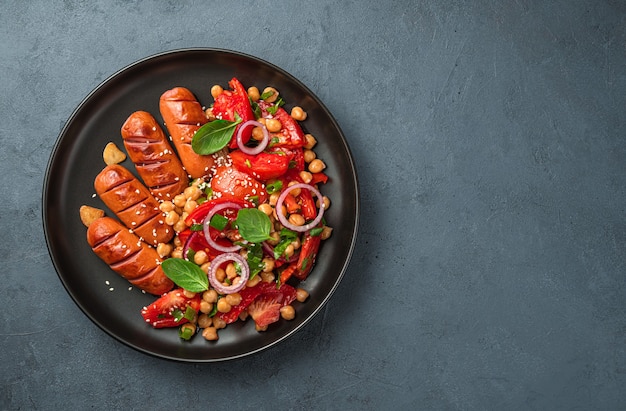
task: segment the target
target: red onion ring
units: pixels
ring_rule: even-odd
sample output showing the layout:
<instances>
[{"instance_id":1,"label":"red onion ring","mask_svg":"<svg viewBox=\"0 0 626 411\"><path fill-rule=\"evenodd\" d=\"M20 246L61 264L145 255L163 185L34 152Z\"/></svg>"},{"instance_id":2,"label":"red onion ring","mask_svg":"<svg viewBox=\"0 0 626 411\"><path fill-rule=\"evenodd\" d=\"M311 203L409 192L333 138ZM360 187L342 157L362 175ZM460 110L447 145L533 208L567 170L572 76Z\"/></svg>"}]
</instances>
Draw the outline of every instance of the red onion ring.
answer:
<instances>
[{"instance_id":1,"label":"red onion ring","mask_svg":"<svg viewBox=\"0 0 626 411\"><path fill-rule=\"evenodd\" d=\"M246 260L242 256L237 253L227 253L218 255L215 259L211 261L208 275L208 279L212 287L218 292L222 294L229 294L237 292L244 288L249 278L249 267ZM240 280L237 284L233 284L228 287L217 280L216 275L217 270L221 264L228 261L234 261L240 264L241 271L240 276Z\"/></svg>"},{"instance_id":2,"label":"red onion ring","mask_svg":"<svg viewBox=\"0 0 626 411\"><path fill-rule=\"evenodd\" d=\"M259 154L265 149L269 142L270 138L269 133L266 127L261 123L252 119L240 124L236 136L236 141L238 146L240 150L246 154L253 155ZM243 142L243 130L250 126L261 127L263 134L263 138L256 147L251 148L246 146Z\"/></svg>"},{"instance_id":3,"label":"red onion ring","mask_svg":"<svg viewBox=\"0 0 626 411\"><path fill-rule=\"evenodd\" d=\"M279 221L287 228L291 229L292 231L303 232L307 231L317 226L321 220L324 213L325 208L321 193L316 188L311 185L303 183L298 183L286 188L281 194L278 199L275 207ZM291 191L298 188L310 190L320 201L320 207L317 215L314 220L307 224L301 226L297 226L290 223L284 215L280 212L284 200L289 193Z\"/></svg>"},{"instance_id":4,"label":"red onion ring","mask_svg":"<svg viewBox=\"0 0 626 411\"><path fill-rule=\"evenodd\" d=\"M236 245L230 246L223 246L214 241L211 237L210 232L210 222L213 216L218 212L225 209L230 208L234 208L238 210L242 208L239 204L232 202L225 202L220 204L219 204L212 208L205 218L203 222L203 230L205 238L209 245L215 249L226 253L233 252L240 250L242 246Z\"/></svg>"},{"instance_id":5,"label":"red onion ring","mask_svg":"<svg viewBox=\"0 0 626 411\"><path fill-rule=\"evenodd\" d=\"M188 237L183 246L182 254L184 259L188 261L190 261L188 257L188 251L189 251L192 240L198 233L198 232L193 231Z\"/></svg>"}]
</instances>

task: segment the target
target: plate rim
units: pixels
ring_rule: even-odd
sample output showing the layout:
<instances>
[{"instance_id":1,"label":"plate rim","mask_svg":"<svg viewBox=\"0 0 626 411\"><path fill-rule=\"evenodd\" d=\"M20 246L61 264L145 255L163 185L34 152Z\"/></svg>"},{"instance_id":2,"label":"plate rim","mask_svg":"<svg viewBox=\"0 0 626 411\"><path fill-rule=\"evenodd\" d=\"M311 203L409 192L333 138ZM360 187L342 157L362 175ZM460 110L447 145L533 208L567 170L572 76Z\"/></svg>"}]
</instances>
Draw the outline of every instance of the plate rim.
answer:
<instances>
[{"instance_id":1,"label":"plate rim","mask_svg":"<svg viewBox=\"0 0 626 411\"><path fill-rule=\"evenodd\" d=\"M351 261L356 246L360 222L360 194L358 176L353 155L343 132L334 116L318 96L314 93L300 80L287 71L276 65L259 57L238 51L224 48L206 47L188 47L168 50L146 56L132 62L118 69L101 81L86 95L80 101L70 114L56 137L47 162L42 187L41 213L46 247L54 269L65 290L75 304L86 317L106 334L130 348L156 358L179 362L204 363L226 361L246 357L268 349L284 341L302 329L318 314L330 299L342 281ZM341 141L346 153L354 187L354 223L350 235L350 241L345 258L331 288L318 305L302 322L269 343L258 348L234 355L216 358L189 358L157 353L125 340L110 330L89 312L71 290L69 285L61 272L61 265L58 257L53 251L53 246L50 234L50 224L47 205L50 199L51 170L54 166L63 142L67 137L73 122L98 93L117 78L137 67L157 59L197 52L202 53L221 53L242 58L260 63L278 72L305 90L316 102L332 122L334 127L339 133Z\"/></svg>"}]
</instances>

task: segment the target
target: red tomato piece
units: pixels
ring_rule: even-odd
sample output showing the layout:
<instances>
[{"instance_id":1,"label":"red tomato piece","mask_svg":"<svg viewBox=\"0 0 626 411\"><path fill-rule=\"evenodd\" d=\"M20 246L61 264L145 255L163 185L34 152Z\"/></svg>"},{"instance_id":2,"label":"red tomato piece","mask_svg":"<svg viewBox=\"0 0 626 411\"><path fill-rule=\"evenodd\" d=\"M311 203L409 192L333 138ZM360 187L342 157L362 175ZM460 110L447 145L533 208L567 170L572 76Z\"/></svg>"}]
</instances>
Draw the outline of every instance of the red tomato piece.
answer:
<instances>
[{"instance_id":1,"label":"red tomato piece","mask_svg":"<svg viewBox=\"0 0 626 411\"><path fill-rule=\"evenodd\" d=\"M296 297L296 292L295 288L287 284L282 283L279 288L274 282L260 282L253 287L246 287L240 291L241 301L238 305L232 307L230 311L226 313L217 313L216 315L222 319L228 324L236 321L241 313L245 310L258 298L265 295L272 296L281 295L280 299L282 305L287 305L292 303Z\"/></svg>"},{"instance_id":2,"label":"red tomato piece","mask_svg":"<svg viewBox=\"0 0 626 411\"><path fill-rule=\"evenodd\" d=\"M246 90L240 81L236 78L232 78L228 83L231 90L225 90L215 98L215 100L212 111L215 116L224 120L233 121L237 120L235 114L240 117L243 123L249 120L255 120L255 118ZM248 142L251 136L252 131L252 127L248 127L243 131L242 140L244 144ZM237 131L240 126L239 124L229 144L230 148L237 148L236 135Z\"/></svg>"},{"instance_id":3,"label":"red tomato piece","mask_svg":"<svg viewBox=\"0 0 626 411\"><path fill-rule=\"evenodd\" d=\"M297 279L303 280L307 278L313 267L321 241L321 236L311 236L308 232L302 241L300 253L297 263L296 270L293 274Z\"/></svg>"},{"instance_id":4,"label":"red tomato piece","mask_svg":"<svg viewBox=\"0 0 626 411\"><path fill-rule=\"evenodd\" d=\"M201 295L197 294L192 298L185 297L182 289L178 288L163 295L154 302L142 309L141 314L146 322L155 328L176 327L189 321L185 318L177 319L174 315L176 310L179 310L183 315L189 306L197 313L200 307Z\"/></svg>"},{"instance_id":5,"label":"red tomato piece","mask_svg":"<svg viewBox=\"0 0 626 411\"><path fill-rule=\"evenodd\" d=\"M260 99L257 104L261 110L262 116L264 118L273 118L279 120L281 123L282 127L280 131L274 133L270 133L270 145L275 146L297 148L303 147L306 142L302 129L297 121L280 106L273 115L268 112L268 108L273 107L274 103L268 103Z\"/></svg>"},{"instance_id":6,"label":"red tomato piece","mask_svg":"<svg viewBox=\"0 0 626 411\"><path fill-rule=\"evenodd\" d=\"M211 180L211 187L214 193L219 193L219 197L223 199L238 199L259 204L264 203L267 199L267 193L263 185L257 180L248 174L231 167L222 166L217 168L215 175ZM254 201L256 197L257 201Z\"/></svg>"},{"instance_id":7,"label":"red tomato piece","mask_svg":"<svg viewBox=\"0 0 626 411\"><path fill-rule=\"evenodd\" d=\"M235 150L230 153L233 165L239 171L249 174L253 177L258 179L264 181L282 176L289 168L291 158L285 154L280 153L262 152L256 155L249 155L239 150Z\"/></svg>"},{"instance_id":8,"label":"red tomato piece","mask_svg":"<svg viewBox=\"0 0 626 411\"><path fill-rule=\"evenodd\" d=\"M327 183L327 182L329 178L326 174L322 172L317 172L319 173L312 173L312 179L310 183L308 184L314 185L320 183Z\"/></svg>"}]
</instances>

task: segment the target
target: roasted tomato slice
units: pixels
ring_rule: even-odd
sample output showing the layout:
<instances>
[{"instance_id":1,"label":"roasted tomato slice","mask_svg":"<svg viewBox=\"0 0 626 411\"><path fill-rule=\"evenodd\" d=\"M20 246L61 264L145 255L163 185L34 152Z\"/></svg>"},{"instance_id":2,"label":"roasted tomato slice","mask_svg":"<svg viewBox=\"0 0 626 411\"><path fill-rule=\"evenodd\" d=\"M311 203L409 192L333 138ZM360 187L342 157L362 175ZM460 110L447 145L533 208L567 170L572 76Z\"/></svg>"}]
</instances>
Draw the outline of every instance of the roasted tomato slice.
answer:
<instances>
[{"instance_id":1,"label":"roasted tomato slice","mask_svg":"<svg viewBox=\"0 0 626 411\"><path fill-rule=\"evenodd\" d=\"M235 114L241 118L242 123L251 120L256 120L245 88L237 78L232 78L228 83L231 90L225 90L216 97L212 111L215 116L224 120L233 121L237 120ZM244 144L249 141L252 131L252 127L248 127L243 131L242 140ZM237 148L236 135L237 129L229 144L230 148Z\"/></svg>"},{"instance_id":2,"label":"roasted tomato slice","mask_svg":"<svg viewBox=\"0 0 626 411\"><path fill-rule=\"evenodd\" d=\"M280 106L273 115L268 112L268 108L273 107L274 103L268 103L260 99L257 104L261 110L262 116L264 118L274 118L280 121L282 127L280 131L274 133L270 133L270 144L273 146L296 148L303 147L306 141L302 129L297 121L291 117L291 115Z\"/></svg>"},{"instance_id":3,"label":"roasted tomato slice","mask_svg":"<svg viewBox=\"0 0 626 411\"><path fill-rule=\"evenodd\" d=\"M315 262L321 241L321 235L312 236L307 231L302 242L300 253L297 263L295 272L293 274L297 279L303 280L307 278L312 269Z\"/></svg>"},{"instance_id":4,"label":"roasted tomato slice","mask_svg":"<svg viewBox=\"0 0 626 411\"><path fill-rule=\"evenodd\" d=\"M247 309L255 300L261 296L267 295L271 296L280 295L281 306L290 304L296 299L296 289L290 285L282 283L278 288L275 282L260 282L253 287L246 287L240 291L241 301L238 305L232 307L230 311L226 313L218 313L217 315L228 324L236 321L241 313Z\"/></svg>"},{"instance_id":5,"label":"roasted tomato slice","mask_svg":"<svg viewBox=\"0 0 626 411\"><path fill-rule=\"evenodd\" d=\"M238 150L234 150L230 155L234 167L240 171L249 174L253 177L258 179L264 181L282 176L289 168L291 157L283 153L277 152L262 152L256 155L250 155Z\"/></svg>"},{"instance_id":6,"label":"roasted tomato slice","mask_svg":"<svg viewBox=\"0 0 626 411\"><path fill-rule=\"evenodd\" d=\"M192 298L185 297L182 289L178 288L163 295L155 301L142 309L141 314L146 322L155 328L176 327L189 321L185 317L188 307L196 313L199 311L201 300L201 295L197 294Z\"/></svg>"},{"instance_id":7,"label":"roasted tomato slice","mask_svg":"<svg viewBox=\"0 0 626 411\"><path fill-rule=\"evenodd\" d=\"M264 187L259 181L248 174L231 167L222 166L217 168L215 174L211 180L211 187L214 193L219 193L220 198L229 199L237 199L259 204L264 203L267 199L267 193Z\"/></svg>"}]
</instances>

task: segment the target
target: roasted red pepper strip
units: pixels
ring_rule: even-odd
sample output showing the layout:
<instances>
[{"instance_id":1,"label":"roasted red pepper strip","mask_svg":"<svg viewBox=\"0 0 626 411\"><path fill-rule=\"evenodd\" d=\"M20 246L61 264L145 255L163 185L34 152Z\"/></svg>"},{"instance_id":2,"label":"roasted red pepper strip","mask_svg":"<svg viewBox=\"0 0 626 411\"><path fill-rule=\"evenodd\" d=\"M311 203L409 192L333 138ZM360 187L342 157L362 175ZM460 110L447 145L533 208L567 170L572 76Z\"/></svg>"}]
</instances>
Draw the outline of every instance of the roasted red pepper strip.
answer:
<instances>
[{"instance_id":1,"label":"roasted red pepper strip","mask_svg":"<svg viewBox=\"0 0 626 411\"><path fill-rule=\"evenodd\" d=\"M173 314L175 310L179 310L184 315L188 306L197 313L199 311L201 300L201 294L197 294L191 298L185 297L182 289L178 288L165 294L155 301L142 309L141 314L146 322L155 328L176 327L189 321L184 317L178 320Z\"/></svg>"},{"instance_id":2,"label":"roasted red pepper strip","mask_svg":"<svg viewBox=\"0 0 626 411\"><path fill-rule=\"evenodd\" d=\"M235 113L240 117L243 123L249 120L256 120L245 88L237 78L232 78L228 83L231 90L225 90L215 98L215 100L212 111L215 116L224 120L235 121L236 119ZM253 127L248 127L243 131L242 140L244 144L248 142L251 136ZM240 125L239 124L228 146L232 149L237 147L236 136L237 131Z\"/></svg>"},{"instance_id":3,"label":"roasted red pepper strip","mask_svg":"<svg viewBox=\"0 0 626 411\"><path fill-rule=\"evenodd\" d=\"M309 184L314 185L320 183L325 183L327 182L329 178L326 174L322 172L317 172L319 173L312 173L312 179Z\"/></svg>"},{"instance_id":4,"label":"roasted red pepper strip","mask_svg":"<svg viewBox=\"0 0 626 411\"><path fill-rule=\"evenodd\" d=\"M240 199L234 198L217 198L204 202L190 213L185 220L185 223L189 226L196 224L202 224L205 218L208 214L211 209L217 205L226 202L234 202L242 207L254 207L251 203Z\"/></svg>"},{"instance_id":5,"label":"roasted red pepper strip","mask_svg":"<svg viewBox=\"0 0 626 411\"><path fill-rule=\"evenodd\" d=\"M286 173L289 168L291 157L284 153L276 152L262 152L256 155L249 155L239 150L235 150L230 153L233 165L238 170L248 174L257 179L264 181L279 177Z\"/></svg>"},{"instance_id":6,"label":"roasted red pepper strip","mask_svg":"<svg viewBox=\"0 0 626 411\"><path fill-rule=\"evenodd\" d=\"M228 324L235 322L239 317L240 314L259 296L267 294L279 293L283 294L283 305L289 304L295 300L296 296L296 292L295 288L287 284L282 283L278 288L275 282L264 282L262 281L253 287L246 287L240 291L241 301L238 305L233 306L229 312L225 313L218 312L216 316L222 319Z\"/></svg>"},{"instance_id":7,"label":"roasted red pepper strip","mask_svg":"<svg viewBox=\"0 0 626 411\"><path fill-rule=\"evenodd\" d=\"M274 104L259 100L257 103L261 111L263 118L274 118L280 121L282 127L280 132L270 133L270 145L273 146L297 148L303 147L306 142L303 132L298 122L280 106L274 114L270 114L267 109L274 106Z\"/></svg>"},{"instance_id":8,"label":"roasted red pepper strip","mask_svg":"<svg viewBox=\"0 0 626 411\"><path fill-rule=\"evenodd\" d=\"M293 275L300 280L306 279L313 267L321 241L321 235L312 236L307 232L302 242L299 258L297 262L296 269Z\"/></svg>"}]
</instances>

